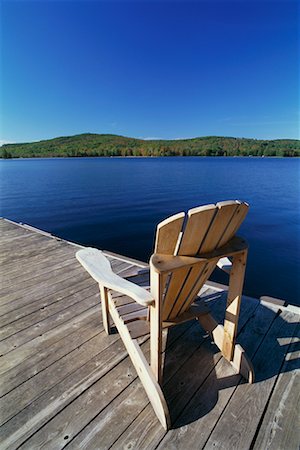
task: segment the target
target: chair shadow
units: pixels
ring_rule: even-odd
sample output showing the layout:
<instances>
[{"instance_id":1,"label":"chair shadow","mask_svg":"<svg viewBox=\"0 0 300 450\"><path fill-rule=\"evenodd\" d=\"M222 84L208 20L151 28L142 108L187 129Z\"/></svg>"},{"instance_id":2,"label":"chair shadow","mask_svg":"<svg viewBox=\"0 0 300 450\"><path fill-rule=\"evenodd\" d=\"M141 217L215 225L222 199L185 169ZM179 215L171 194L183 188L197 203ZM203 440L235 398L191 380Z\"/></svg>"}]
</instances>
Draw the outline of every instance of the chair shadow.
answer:
<instances>
[{"instance_id":1,"label":"chair shadow","mask_svg":"<svg viewBox=\"0 0 300 450\"><path fill-rule=\"evenodd\" d=\"M197 321L193 325L181 334L175 328L169 329L167 337L163 374L163 389L170 413L172 428L178 428L196 421L210 412L217 405L221 390L233 388L239 384L245 384L246 382L221 355L219 350ZM297 326L294 321L290 322L284 319L282 314L260 303L249 315L242 325L237 337L237 343L241 344L249 357L252 361L255 373L255 383L260 383L277 376L279 372L286 373L300 368L300 359L295 356L300 347L300 343L289 341L295 334ZM205 297L205 300L212 303L212 312L215 318L221 323L225 312L226 292ZM244 310L249 309L248 298L244 296L241 307L241 318ZM199 343L197 347L197 338Z\"/></svg>"}]
</instances>

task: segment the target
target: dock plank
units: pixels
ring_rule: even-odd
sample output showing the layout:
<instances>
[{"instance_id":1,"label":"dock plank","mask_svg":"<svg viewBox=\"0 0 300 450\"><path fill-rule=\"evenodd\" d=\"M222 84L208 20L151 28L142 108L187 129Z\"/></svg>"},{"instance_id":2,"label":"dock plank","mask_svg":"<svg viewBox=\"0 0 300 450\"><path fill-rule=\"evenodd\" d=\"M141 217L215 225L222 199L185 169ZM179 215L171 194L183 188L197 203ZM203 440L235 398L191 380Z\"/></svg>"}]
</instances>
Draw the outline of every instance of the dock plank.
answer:
<instances>
[{"instance_id":1,"label":"dock plank","mask_svg":"<svg viewBox=\"0 0 300 450\"><path fill-rule=\"evenodd\" d=\"M0 377L0 449L34 448L59 449L66 447L73 449L172 449L185 450L199 448L250 449L297 449L300 437L297 428L299 417L299 309L281 302L276 304L243 296L238 334L238 340L254 360L257 379L253 385L245 384L225 360L196 321L186 322L163 335L164 367L164 380L163 387L172 418L172 429L167 432L161 428L118 334L106 335L103 329L99 289L96 283L77 262L75 256L78 246L32 228L0 219L0 267L1 293L0 308ZM149 264L109 252L105 252L115 273L145 287L149 286ZM200 292L219 322L224 318L226 287L209 282ZM145 355L149 359L149 341L147 335L140 340Z\"/></svg>"},{"instance_id":2,"label":"dock plank","mask_svg":"<svg viewBox=\"0 0 300 450\"><path fill-rule=\"evenodd\" d=\"M253 450L276 450L281 449L298 450L300 443L300 426L295 426L296 423L300 424L300 363L299 365L300 354L299 345L300 331L299 325L287 351L287 357L281 372L276 382L275 388L266 409L257 437L254 437Z\"/></svg>"},{"instance_id":3,"label":"dock plank","mask_svg":"<svg viewBox=\"0 0 300 450\"><path fill-rule=\"evenodd\" d=\"M1 397L47 368L75 349L78 348L91 339L101 331L101 317L99 315L93 319L88 318L79 328L67 335L65 335L59 340L51 345L42 349L28 358L10 368L1 374L0 397Z\"/></svg>"},{"instance_id":4,"label":"dock plank","mask_svg":"<svg viewBox=\"0 0 300 450\"><path fill-rule=\"evenodd\" d=\"M69 284L58 291L54 293L47 296L41 298L30 303L23 304L22 302L18 302L18 306L14 309L12 308L7 312L1 315L0 316L0 326L3 327L13 322L16 322L22 318L26 317L26 316L38 311L42 313L45 309L58 302L62 302L69 297L72 297L75 304L78 299L81 299L84 294L85 296L85 289L92 289L95 294L98 292L98 287L94 285L91 285L91 281L89 279L85 279L82 281L75 281L73 278L73 283ZM34 324L34 321L31 323Z\"/></svg>"},{"instance_id":5,"label":"dock plank","mask_svg":"<svg viewBox=\"0 0 300 450\"><path fill-rule=\"evenodd\" d=\"M33 325L15 333L0 342L0 354L4 355L14 349L37 337L42 335L52 329L57 328L60 324L65 322L85 311L94 307L99 304L99 300L98 295L94 295L68 307L49 317L48 317Z\"/></svg>"},{"instance_id":6,"label":"dock plank","mask_svg":"<svg viewBox=\"0 0 300 450\"><path fill-rule=\"evenodd\" d=\"M206 449L217 448L224 448L224 440L231 449L240 449L242 445L246 448L250 448L254 436L261 417L267 404L282 363L286 355L287 349L293 337L297 325L294 321L294 315L288 312L283 312L275 318L255 356L253 362L256 372L256 383L251 385L247 384L239 384L227 405L225 410L209 438L205 447ZM235 427L229 430L230 420L232 416L236 417L236 422ZM282 332L286 340L286 344L282 345L278 344L278 336L282 337ZM286 336L287 323L290 335Z\"/></svg>"},{"instance_id":7,"label":"dock plank","mask_svg":"<svg viewBox=\"0 0 300 450\"><path fill-rule=\"evenodd\" d=\"M0 355L1 359L0 372L4 372L15 366L20 364L25 360L29 358L34 354L42 351L76 330L80 329L82 325L86 321L92 321L94 317L100 314L100 305L88 309L66 321L58 327L56 327L22 344L22 346L18 346L13 350L4 355Z\"/></svg>"}]
</instances>

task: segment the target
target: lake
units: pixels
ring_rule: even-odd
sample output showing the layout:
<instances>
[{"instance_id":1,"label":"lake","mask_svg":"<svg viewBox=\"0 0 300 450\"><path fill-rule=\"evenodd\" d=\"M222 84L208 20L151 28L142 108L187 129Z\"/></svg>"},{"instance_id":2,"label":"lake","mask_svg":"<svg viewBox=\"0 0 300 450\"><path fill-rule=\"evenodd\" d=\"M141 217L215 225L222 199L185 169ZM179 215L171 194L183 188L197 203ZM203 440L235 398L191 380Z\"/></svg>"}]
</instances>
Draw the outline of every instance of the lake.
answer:
<instances>
[{"instance_id":1,"label":"lake","mask_svg":"<svg viewBox=\"0 0 300 450\"><path fill-rule=\"evenodd\" d=\"M294 304L300 304L300 251L300 160L289 158L220 158L175 157L171 158L87 158L0 160L1 178L1 215L12 220L29 224L71 241L112 251L147 261L152 252L156 223L177 212L185 211L198 205L231 199L246 200L250 205L250 211L239 233L247 239L250 245L244 292L253 296L268 295L284 299ZM224 283L224 276L218 269L212 278Z\"/></svg>"}]
</instances>

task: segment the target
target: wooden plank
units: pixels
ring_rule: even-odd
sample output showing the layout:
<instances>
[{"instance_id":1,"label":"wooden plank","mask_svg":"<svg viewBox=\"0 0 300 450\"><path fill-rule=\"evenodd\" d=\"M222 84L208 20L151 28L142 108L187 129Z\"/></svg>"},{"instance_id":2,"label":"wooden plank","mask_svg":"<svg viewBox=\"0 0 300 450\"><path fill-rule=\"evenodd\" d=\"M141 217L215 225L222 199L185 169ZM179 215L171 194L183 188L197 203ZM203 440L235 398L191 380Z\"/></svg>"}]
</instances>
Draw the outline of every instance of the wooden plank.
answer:
<instances>
[{"instance_id":1,"label":"wooden plank","mask_svg":"<svg viewBox=\"0 0 300 450\"><path fill-rule=\"evenodd\" d=\"M223 202L217 203L218 208L219 208L204 239L203 240L201 245L198 250L198 254L207 253L216 249L218 243L231 220L239 204L235 201L229 201L227 202Z\"/></svg>"},{"instance_id":2,"label":"wooden plank","mask_svg":"<svg viewBox=\"0 0 300 450\"><path fill-rule=\"evenodd\" d=\"M300 412L299 408L300 400L300 379L299 364L300 352L297 347L299 343L299 326L289 346L287 353L286 361L282 367L273 392L270 398L256 437L253 439L256 441L251 443L253 450L268 449L280 449L299 450L300 430L299 424L300 418Z\"/></svg>"},{"instance_id":3,"label":"wooden plank","mask_svg":"<svg viewBox=\"0 0 300 450\"><path fill-rule=\"evenodd\" d=\"M133 383L126 388L120 396L119 396L88 424L69 444L71 449L80 448L92 448L97 447L97 443L101 442L101 448L110 448L111 444L118 438L149 403L149 400L138 378ZM168 341L168 354L171 350L173 355L179 354L178 359L174 358L173 359L167 358L166 365L169 368L164 378L169 379L171 375L179 369L178 360L182 363L182 359L187 360L193 352L201 343L201 334L200 329L195 322L190 327L186 329L182 335L174 341L172 336L172 332L169 332ZM187 344L182 346L182 341ZM176 327L173 332L178 329L180 327ZM143 449L148 447L139 447ZM151 407L148 408L153 411ZM120 446L117 448L124 448Z\"/></svg>"},{"instance_id":4,"label":"wooden plank","mask_svg":"<svg viewBox=\"0 0 300 450\"><path fill-rule=\"evenodd\" d=\"M12 232L7 232L5 233L1 232L0 241L0 245L1 251L7 250L9 247L12 248L16 245L16 246L20 245L22 246L27 245L27 241L28 239L30 243L31 242L33 235L29 232L22 234L16 231Z\"/></svg>"},{"instance_id":5,"label":"wooden plank","mask_svg":"<svg viewBox=\"0 0 300 450\"><path fill-rule=\"evenodd\" d=\"M10 229L1 232L0 247L2 248L6 248L9 246L14 247L15 242L19 246L23 246L33 242L41 242L40 238L46 239L50 239L37 233L27 230L20 228L16 229L12 229L8 228Z\"/></svg>"},{"instance_id":6,"label":"wooden plank","mask_svg":"<svg viewBox=\"0 0 300 450\"><path fill-rule=\"evenodd\" d=\"M139 320L146 320L149 314L148 309L149 308L144 307L139 310L134 312L132 312L122 316L122 318L121 318L123 323L130 323Z\"/></svg>"},{"instance_id":7,"label":"wooden plank","mask_svg":"<svg viewBox=\"0 0 300 450\"><path fill-rule=\"evenodd\" d=\"M175 299L177 298L187 277L191 267L184 267L178 270L176 274L172 274L171 277L167 291L163 300L163 310L162 317L165 321L169 316L173 308Z\"/></svg>"},{"instance_id":8,"label":"wooden plank","mask_svg":"<svg viewBox=\"0 0 300 450\"><path fill-rule=\"evenodd\" d=\"M5 372L1 374L0 395L1 397L11 391L26 381L37 375L38 373L43 371L52 364L59 360L69 353L78 348L104 329L100 321L101 317L99 316L95 318L88 317L88 320L82 322L75 331L71 332L69 335L65 335L58 341L48 347L42 349L38 352L31 354L29 357Z\"/></svg>"},{"instance_id":9,"label":"wooden plank","mask_svg":"<svg viewBox=\"0 0 300 450\"><path fill-rule=\"evenodd\" d=\"M212 204L208 205L202 206L188 210L188 217L187 221L178 251L178 255L194 256L198 253L198 249L199 249L208 229L216 211L216 205Z\"/></svg>"},{"instance_id":10,"label":"wooden plank","mask_svg":"<svg viewBox=\"0 0 300 450\"><path fill-rule=\"evenodd\" d=\"M64 311L70 307L75 307L76 304L83 301L83 298L87 298L95 295L100 300L95 288L92 286L87 289L83 290L80 295L75 296L71 295L61 300L46 306L36 311L31 314L27 314L25 317L16 320L0 328L0 342L10 336L44 321L46 319L52 317L55 322L55 315Z\"/></svg>"},{"instance_id":11,"label":"wooden plank","mask_svg":"<svg viewBox=\"0 0 300 450\"><path fill-rule=\"evenodd\" d=\"M170 409L170 413L174 422L174 416L179 414L190 401L190 396L192 399L199 388L200 382L200 378L205 380L205 374L214 367L221 355L215 361L213 357L213 349L196 322L188 334L182 336L178 345L166 353L165 361L166 367L164 371L164 378L165 380L164 389L168 398L168 403L172 402ZM150 405L148 405L139 416L135 417L131 425L125 429L123 433L111 448L115 450L122 448L142 448L155 449L166 433L159 424ZM250 315L257 308L258 302L254 300L247 302L242 302L240 329L244 326ZM220 293L216 299L211 301L214 314L218 320L222 319L224 314L225 300L225 296ZM177 447L173 442L168 447L168 441L166 441L166 446L161 448L187 448L185 436L190 432L186 425L181 432L182 438L182 445ZM195 437L196 445L190 448L198 448L201 441L199 434ZM172 430L166 434L167 436L174 431ZM176 331L176 327L168 332Z\"/></svg>"},{"instance_id":12,"label":"wooden plank","mask_svg":"<svg viewBox=\"0 0 300 450\"><path fill-rule=\"evenodd\" d=\"M0 259L0 264L5 264L11 262L11 260L21 261L30 256L35 255L42 254L46 254L49 249L53 248L57 248L63 245L59 242L51 239L47 240L48 239L44 237L38 238L39 244L36 241L30 245L27 245L18 252L16 248L14 251L12 249L5 251L7 252L2 252L2 255Z\"/></svg>"},{"instance_id":13,"label":"wooden plank","mask_svg":"<svg viewBox=\"0 0 300 450\"><path fill-rule=\"evenodd\" d=\"M115 259L127 262L136 266L142 269L146 269L150 267L149 266L148 263L135 259L134 258L118 254L107 250L103 250L103 253L109 258L107 259L111 259L115 260Z\"/></svg>"},{"instance_id":14,"label":"wooden plank","mask_svg":"<svg viewBox=\"0 0 300 450\"><path fill-rule=\"evenodd\" d=\"M17 371L22 368L27 367L30 363L30 361L38 361L43 358L43 357L50 347L58 343L63 347L62 340L66 338L73 333L90 323L91 324L98 319L98 326L100 326L100 320L101 316L100 305L96 306L96 307L89 309L65 322L58 327L54 328L30 341L1 357L0 373L2 374L13 369Z\"/></svg>"},{"instance_id":15,"label":"wooden plank","mask_svg":"<svg viewBox=\"0 0 300 450\"><path fill-rule=\"evenodd\" d=\"M19 281L17 277L15 285L12 283L0 290L0 295L2 296L3 304L5 304L5 298L11 298L14 293L19 290L23 292L28 289L39 286L43 289L43 286L53 279L57 280L62 274L75 272L76 273L82 269L76 264L74 256L61 262L59 266L54 267L50 267L42 273L33 273L31 278Z\"/></svg>"},{"instance_id":16,"label":"wooden plank","mask_svg":"<svg viewBox=\"0 0 300 450\"><path fill-rule=\"evenodd\" d=\"M22 260L19 261L13 260L9 262L4 265L0 265L1 276L9 279L13 277L21 274L24 269L24 273L34 271L34 268L38 267L40 263L48 258L53 258L54 262L56 258L63 254L67 254L72 255L74 254L73 249L68 248L64 245L60 245L59 247L53 247L47 251L47 255L44 254L40 255L39 253L32 256L28 256L26 259L26 267L24 267L24 261Z\"/></svg>"},{"instance_id":17,"label":"wooden plank","mask_svg":"<svg viewBox=\"0 0 300 450\"><path fill-rule=\"evenodd\" d=\"M182 410L174 424L174 428L160 440L160 444L157 448L161 449L166 448L199 448L204 446L212 431L222 416L224 410L229 400L233 394L241 378L234 370L230 364L218 353L218 361L215 367L191 399ZM244 322L240 324L239 342L247 349L247 353L251 356L254 355L270 325L275 319L276 313L259 305L255 310L252 317L249 320L249 311L245 314L248 319L246 327ZM236 425L237 419L232 415L229 433ZM230 442L225 439L222 442L225 448L230 448ZM243 302L242 303L240 318L244 317L242 312ZM246 446L240 448L250 448ZM249 306L249 303L244 306Z\"/></svg>"},{"instance_id":18,"label":"wooden plank","mask_svg":"<svg viewBox=\"0 0 300 450\"><path fill-rule=\"evenodd\" d=\"M207 443L205 448L219 447L220 442L227 442L231 449L249 448L255 435L258 426L279 372L282 363L285 359L286 352L291 341L297 325L294 314L288 312L284 312L277 316L268 332L253 361L256 372L256 383L252 384L239 385L227 405L225 411L212 432ZM283 337L285 344L280 346L280 338ZM233 427L232 417L238 417Z\"/></svg>"},{"instance_id":19,"label":"wooden plank","mask_svg":"<svg viewBox=\"0 0 300 450\"><path fill-rule=\"evenodd\" d=\"M224 324L224 337L222 349L222 352L225 358L231 361L233 357L234 348L238 322L239 318L240 304L242 296L242 292L244 281L244 276L246 267L247 251L245 251L241 254L233 256L232 269L230 274L225 317Z\"/></svg>"},{"instance_id":20,"label":"wooden plank","mask_svg":"<svg viewBox=\"0 0 300 450\"><path fill-rule=\"evenodd\" d=\"M92 290L91 294L92 293L97 293L99 288L95 286L91 286L90 279L86 280L77 282L74 279L74 283L61 290L57 293L42 298L31 303L20 306L16 309L13 309L7 313L0 316L0 326L3 327L11 323L19 320L33 313L38 312L42 314L46 307L50 307L54 304L60 302L66 298L72 295L75 302L83 297L87 292L81 292L87 289Z\"/></svg>"},{"instance_id":21,"label":"wooden plank","mask_svg":"<svg viewBox=\"0 0 300 450\"><path fill-rule=\"evenodd\" d=\"M156 234L155 249L155 253L166 254L173 255L177 246L179 235L181 231L185 215L183 212L172 216L166 219L160 223L157 227Z\"/></svg>"},{"instance_id":22,"label":"wooden plank","mask_svg":"<svg viewBox=\"0 0 300 450\"><path fill-rule=\"evenodd\" d=\"M13 347L11 350L4 355L1 355L1 363L0 372L3 372L20 363L25 359L31 356L31 354L44 348L61 339L63 335L70 334L73 330L77 328L79 323L87 317L93 318L95 314L99 313L99 305L87 309L80 313L71 317L60 325L50 329L42 334L40 334L33 338L29 333L35 333L38 327L28 332L27 336L25 336L28 340L20 346L13 344L13 338L7 344L4 340L3 346L8 348ZM24 336L19 337L24 339Z\"/></svg>"},{"instance_id":23,"label":"wooden plank","mask_svg":"<svg viewBox=\"0 0 300 450\"><path fill-rule=\"evenodd\" d=\"M0 425L4 423L17 414L23 409L54 386L93 358L119 338L116 334L109 341L102 327L102 332L101 332L85 343L79 348L74 349L73 351L54 363L49 367L23 383L0 399Z\"/></svg>"},{"instance_id":24,"label":"wooden plank","mask_svg":"<svg viewBox=\"0 0 300 450\"><path fill-rule=\"evenodd\" d=\"M168 316L168 320L171 320L177 316L180 312L183 304L187 298L194 286L199 277L199 273L201 274L202 271L205 270L205 262L203 265L191 267L186 278L180 289L178 296L174 300L173 306Z\"/></svg>"},{"instance_id":25,"label":"wooden plank","mask_svg":"<svg viewBox=\"0 0 300 450\"><path fill-rule=\"evenodd\" d=\"M62 265L68 264L67 261L73 261L76 265L75 254L66 251L63 249L61 250L57 250L53 253L45 257L39 258L36 262L25 267L21 271L19 267L18 268L12 269L3 274L2 281L1 285L3 289L7 287L11 287L15 284L19 284L20 283L36 277L43 274L57 269Z\"/></svg>"},{"instance_id":26,"label":"wooden plank","mask_svg":"<svg viewBox=\"0 0 300 450\"><path fill-rule=\"evenodd\" d=\"M129 267L129 264L127 262L115 260L111 260L109 261L112 269L114 273L118 274Z\"/></svg>"},{"instance_id":27,"label":"wooden plank","mask_svg":"<svg viewBox=\"0 0 300 450\"><path fill-rule=\"evenodd\" d=\"M1 235L1 239L7 237L19 235L24 235L22 236L33 234L29 230L16 226L12 224L7 224L9 223L3 224L3 221L0 225Z\"/></svg>"},{"instance_id":28,"label":"wooden plank","mask_svg":"<svg viewBox=\"0 0 300 450\"><path fill-rule=\"evenodd\" d=\"M26 416L22 410L19 415L19 424L22 419L18 432L11 436L5 434L4 449L11 445L18 446L27 438L32 436L21 448L39 448L43 446L50 448L63 448L75 436L96 416L105 408L110 409L111 403L136 377L136 373L129 358L122 360L127 354L120 339L99 355L101 359L96 359L94 365L89 364L76 371L72 381L69 377L36 401L41 403L38 408L36 402L30 405L36 413L31 412L30 416L34 418L31 422L31 431L27 425L29 410ZM185 324L177 327L172 334L171 342L175 342L189 326ZM141 346L145 355L149 355L149 340ZM62 396L59 392L68 394ZM55 399L50 400L54 395ZM79 411L84 411L83 415ZM11 420L16 420L17 416ZM39 430L34 434L34 430ZM111 339L111 335L107 339ZM46 423L44 427L40 427Z\"/></svg>"},{"instance_id":29,"label":"wooden plank","mask_svg":"<svg viewBox=\"0 0 300 450\"><path fill-rule=\"evenodd\" d=\"M80 272L74 272L71 274L66 273L61 279L61 281L53 280L53 283L47 283L44 290L38 288L34 289L34 292L30 291L21 292L15 295L12 301L2 305L0 305L0 316L16 309L21 308L26 305L34 302L51 295L55 295L59 296L60 291L66 288L71 289L73 284L82 281L88 281L88 275L84 271ZM23 293L24 297L21 297Z\"/></svg>"},{"instance_id":30,"label":"wooden plank","mask_svg":"<svg viewBox=\"0 0 300 450\"><path fill-rule=\"evenodd\" d=\"M128 276L131 276L138 275L140 268L134 265L126 263L126 267L125 265L124 269L118 270L117 274L122 277L125 278Z\"/></svg>"},{"instance_id":31,"label":"wooden plank","mask_svg":"<svg viewBox=\"0 0 300 450\"><path fill-rule=\"evenodd\" d=\"M199 291L205 282L209 277L213 271L215 267L215 263L213 262L214 263L209 263L205 266L203 271L200 274L196 282L188 294L187 293L186 299L182 304L181 309L180 307L179 313L180 315L186 312L194 301Z\"/></svg>"},{"instance_id":32,"label":"wooden plank","mask_svg":"<svg viewBox=\"0 0 300 450\"><path fill-rule=\"evenodd\" d=\"M82 301L75 304L41 321L37 324L16 333L8 337L0 342L0 351L1 355L5 354L33 339L52 329L58 327L62 323L66 322L71 318L76 316L86 310L90 309L99 303L99 299L98 295L94 295L87 298Z\"/></svg>"},{"instance_id":33,"label":"wooden plank","mask_svg":"<svg viewBox=\"0 0 300 450\"><path fill-rule=\"evenodd\" d=\"M3 425L1 430L2 438L2 449L16 448L25 442L22 448L40 448L44 445L49 448L54 448L53 444L58 439L66 445L68 440L63 438L67 436L71 437L72 435L68 428L77 426L80 430L88 420L92 409L104 407L130 383L136 376L133 367L127 357L122 364L118 364L126 355L122 341L119 339L104 350L43 394ZM106 338L109 343L114 337L110 336ZM41 440L45 444L38 444ZM47 427L42 428L45 423Z\"/></svg>"},{"instance_id":34,"label":"wooden plank","mask_svg":"<svg viewBox=\"0 0 300 450\"><path fill-rule=\"evenodd\" d=\"M111 295L115 305L117 307L128 305L133 303L136 304L136 302L131 298L127 296L122 295L122 294L117 296L113 296L111 293L115 291L110 291L110 295Z\"/></svg>"},{"instance_id":35,"label":"wooden plank","mask_svg":"<svg viewBox=\"0 0 300 450\"><path fill-rule=\"evenodd\" d=\"M132 302L132 303L117 307L118 314L119 314L121 318L126 315L133 312L140 311L145 309L145 307L136 303L137 302Z\"/></svg>"},{"instance_id":36,"label":"wooden plank","mask_svg":"<svg viewBox=\"0 0 300 450\"><path fill-rule=\"evenodd\" d=\"M131 422L133 417L142 412L148 401L147 396L143 387L139 380L135 379L126 389L105 408L80 432L75 437L68 445L68 449L73 450L92 448L110 449L111 445Z\"/></svg>"},{"instance_id":37,"label":"wooden plank","mask_svg":"<svg viewBox=\"0 0 300 450\"><path fill-rule=\"evenodd\" d=\"M247 203L240 203L237 207L233 216L223 235L217 244L217 248L219 248L226 244L236 233L246 216L248 212L249 206Z\"/></svg>"}]
</instances>

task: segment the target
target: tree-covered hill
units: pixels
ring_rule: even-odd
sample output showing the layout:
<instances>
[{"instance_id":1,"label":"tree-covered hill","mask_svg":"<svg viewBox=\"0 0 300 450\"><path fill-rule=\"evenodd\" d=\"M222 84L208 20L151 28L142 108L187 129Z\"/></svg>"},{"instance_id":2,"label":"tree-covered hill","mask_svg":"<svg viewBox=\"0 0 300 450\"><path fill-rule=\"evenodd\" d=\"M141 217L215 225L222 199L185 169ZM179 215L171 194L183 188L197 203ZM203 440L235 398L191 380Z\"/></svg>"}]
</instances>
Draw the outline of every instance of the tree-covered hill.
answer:
<instances>
[{"instance_id":1,"label":"tree-covered hill","mask_svg":"<svg viewBox=\"0 0 300 450\"><path fill-rule=\"evenodd\" d=\"M87 133L68 137L62 137L30 143L6 144L0 148L0 158L57 157L106 156L300 156L300 140L281 139L275 140L262 140L227 137L203 137L179 140L145 140L106 134L91 134Z\"/></svg>"}]
</instances>

